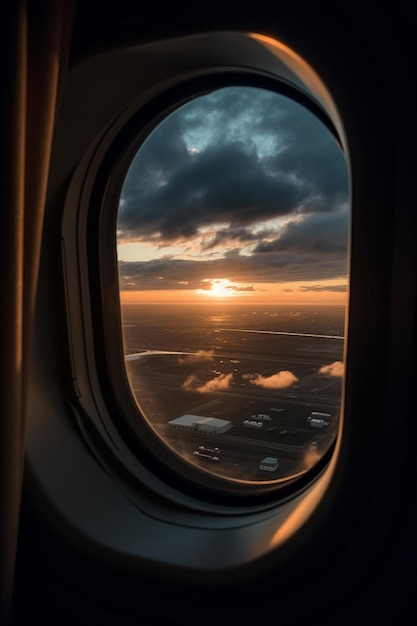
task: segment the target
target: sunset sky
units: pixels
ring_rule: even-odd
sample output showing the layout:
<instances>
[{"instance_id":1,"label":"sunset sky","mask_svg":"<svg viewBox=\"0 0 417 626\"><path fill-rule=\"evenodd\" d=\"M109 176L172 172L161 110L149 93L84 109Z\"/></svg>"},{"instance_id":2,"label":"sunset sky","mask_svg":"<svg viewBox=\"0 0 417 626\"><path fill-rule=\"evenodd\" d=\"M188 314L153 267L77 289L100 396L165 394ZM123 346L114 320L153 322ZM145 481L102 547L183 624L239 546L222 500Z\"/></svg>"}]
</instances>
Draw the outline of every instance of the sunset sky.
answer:
<instances>
[{"instance_id":1,"label":"sunset sky","mask_svg":"<svg viewBox=\"0 0 417 626\"><path fill-rule=\"evenodd\" d=\"M349 208L349 190L347 168L343 154L330 133L314 115L294 101L270 91L247 87L227 87L194 99L170 114L148 137L139 149L130 167L121 192L117 228L119 271L122 302L208 302L226 298L228 302L279 303L319 303L344 304L346 300Z\"/></svg>"}]
</instances>

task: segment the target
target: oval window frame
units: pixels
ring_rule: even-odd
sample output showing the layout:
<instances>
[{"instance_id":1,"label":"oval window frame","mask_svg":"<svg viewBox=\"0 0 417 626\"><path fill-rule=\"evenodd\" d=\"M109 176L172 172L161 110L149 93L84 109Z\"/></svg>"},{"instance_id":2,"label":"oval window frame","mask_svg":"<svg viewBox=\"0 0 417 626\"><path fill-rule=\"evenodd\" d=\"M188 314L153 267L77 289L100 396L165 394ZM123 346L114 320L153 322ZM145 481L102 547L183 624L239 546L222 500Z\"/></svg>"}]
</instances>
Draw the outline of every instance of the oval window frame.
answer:
<instances>
[{"instance_id":1,"label":"oval window frame","mask_svg":"<svg viewBox=\"0 0 417 626\"><path fill-rule=\"evenodd\" d=\"M284 79L259 70L233 69L213 71L182 81L126 112L111 129L112 141L105 137L106 151L99 164L88 200L87 240L90 276L100 276L100 280L91 280L93 317L100 322L94 324L95 359L99 377L109 412L121 437L135 457L139 458L151 472L171 487L191 497L211 503L236 507L270 506L291 497L308 486L312 480L323 472L333 453L337 438L318 462L300 477L290 478L283 484L272 481L246 486L210 475L194 466L173 454L163 442L158 440L145 418L138 420L139 409L128 379L126 368L121 372L118 364L124 361L121 315L121 307L115 307L114 303L119 301L119 292L114 287L118 282L116 239L117 206L122 183L133 158L145 140L166 116L194 98L227 86L247 86L270 90L290 98L303 106L319 119L331 133L343 151L343 142L328 114L310 94ZM120 463L135 482L137 476L129 470L129 463L126 457Z\"/></svg>"}]
</instances>

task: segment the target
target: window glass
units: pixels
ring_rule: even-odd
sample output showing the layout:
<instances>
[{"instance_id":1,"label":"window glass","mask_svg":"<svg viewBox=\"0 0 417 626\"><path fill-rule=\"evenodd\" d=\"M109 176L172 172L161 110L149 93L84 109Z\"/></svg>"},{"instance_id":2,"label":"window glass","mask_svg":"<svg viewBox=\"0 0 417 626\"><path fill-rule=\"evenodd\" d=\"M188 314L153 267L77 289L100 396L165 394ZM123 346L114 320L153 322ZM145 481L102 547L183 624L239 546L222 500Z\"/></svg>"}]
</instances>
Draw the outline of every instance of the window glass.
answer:
<instances>
[{"instance_id":1,"label":"window glass","mask_svg":"<svg viewBox=\"0 0 417 626\"><path fill-rule=\"evenodd\" d=\"M267 89L235 85L195 97L166 116L144 139L130 164L122 186L117 217L117 254L126 366L131 387L138 406L138 420L144 419L172 452L202 470L236 482L287 481L311 469L335 441L338 425L343 377L344 329L348 285L347 266L349 218L349 187L346 160L332 133L310 110L286 96Z\"/></svg>"}]
</instances>

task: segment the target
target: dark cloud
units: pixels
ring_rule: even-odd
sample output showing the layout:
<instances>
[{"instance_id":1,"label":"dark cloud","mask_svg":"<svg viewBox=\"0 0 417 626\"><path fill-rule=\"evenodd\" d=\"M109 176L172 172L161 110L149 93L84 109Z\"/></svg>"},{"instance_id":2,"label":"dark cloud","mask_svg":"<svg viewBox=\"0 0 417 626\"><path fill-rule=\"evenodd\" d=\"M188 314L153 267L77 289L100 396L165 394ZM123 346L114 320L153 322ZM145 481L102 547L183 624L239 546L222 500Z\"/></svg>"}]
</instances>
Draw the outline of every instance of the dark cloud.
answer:
<instances>
[{"instance_id":1,"label":"dark cloud","mask_svg":"<svg viewBox=\"0 0 417 626\"><path fill-rule=\"evenodd\" d=\"M226 222L234 227L249 225L261 220L288 215L296 207L306 201L302 183L291 181L288 176L272 175L266 171L261 160L256 155L247 152L243 143L212 145L196 156L188 153L169 175L169 182L154 188L138 189L136 181L128 184L123 193L123 205L118 226L124 236L156 238L166 242L194 236L198 233L200 228L212 224Z\"/></svg>"},{"instance_id":2,"label":"dark cloud","mask_svg":"<svg viewBox=\"0 0 417 626\"><path fill-rule=\"evenodd\" d=\"M331 285L322 285L318 284L316 285L301 286L296 290L303 292L324 292L322 291L337 293L345 293L347 290L347 284Z\"/></svg>"},{"instance_id":3,"label":"dark cloud","mask_svg":"<svg viewBox=\"0 0 417 626\"><path fill-rule=\"evenodd\" d=\"M202 251L207 251L212 249L221 248L226 249L231 244L235 242L244 245L254 242L258 242L266 237L271 237L277 232L272 229L267 229L255 232L253 232L248 228L237 227L239 228L228 227L230 228L220 229L213 235L203 238L201 246ZM228 252L234 252L232 250Z\"/></svg>"},{"instance_id":4,"label":"dark cloud","mask_svg":"<svg viewBox=\"0 0 417 626\"><path fill-rule=\"evenodd\" d=\"M345 257L347 253L348 238L347 238L349 218L347 209L330 214L310 214L297 221L292 221L284 225L275 239L259 243L254 250L255 253L271 253L279 251L289 251L293 253L313 254L338 255Z\"/></svg>"},{"instance_id":5,"label":"dark cloud","mask_svg":"<svg viewBox=\"0 0 417 626\"><path fill-rule=\"evenodd\" d=\"M317 281L317 291L322 280L346 277L349 214L348 205L348 175L344 157L331 134L314 115L290 99L265 90L245 88L227 88L194 100L181 107L159 124L140 148L132 163L122 190L118 219L118 243L141 242L154 245L155 257L148 261L120 262L120 285L122 289L209 289L208 280L221 277L240 284L229 289L256 290L256 283L283 282L294 280ZM160 248L179 244L184 254L160 257ZM186 261L185 252L194 257Z\"/></svg>"},{"instance_id":6,"label":"dark cloud","mask_svg":"<svg viewBox=\"0 0 417 626\"><path fill-rule=\"evenodd\" d=\"M315 212L331 212L347 199L347 175L343 157L331 135L311 113L289 99L264 90L244 88L228 88L190 102L165 119L143 144L133 162L122 191L118 227L121 239L150 240L170 242L195 236L202 227L226 223L236 230L249 227L256 223L278 217Z\"/></svg>"},{"instance_id":7,"label":"dark cloud","mask_svg":"<svg viewBox=\"0 0 417 626\"><path fill-rule=\"evenodd\" d=\"M206 290L210 289L209 280L220 277L229 279L232 283L239 283L238 287L230 285L230 289L244 291L257 291L256 283L285 282L293 280L302 281L331 279L337 276L343 279L346 275L346 260L344 256L327 258L323 253L294 255L287 252L276 252L268 254L262 253L245 256L235 254L224 258L204 261L184 260L167 257L148 261L121 262L119 266L120 284L121 289L145 290L150 289L197 289Z\"/></svg>"}]
</instances>

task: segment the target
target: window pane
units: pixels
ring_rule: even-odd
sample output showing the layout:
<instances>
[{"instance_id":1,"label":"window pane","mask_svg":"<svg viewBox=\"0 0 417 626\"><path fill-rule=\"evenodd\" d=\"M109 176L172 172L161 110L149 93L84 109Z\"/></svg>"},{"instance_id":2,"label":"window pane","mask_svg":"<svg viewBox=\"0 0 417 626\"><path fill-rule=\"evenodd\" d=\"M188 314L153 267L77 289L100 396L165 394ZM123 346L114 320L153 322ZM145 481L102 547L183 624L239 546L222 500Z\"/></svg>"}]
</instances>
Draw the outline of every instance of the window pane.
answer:
<instances>
[{"instance_id":1,"label":"window pane","mask_svg":"<svg viewBox=\"0 0 417 626\"><path fill-rule=\"evenodd\" d=\"M347 265L349 214L349 187L346 160L331 132L306 108L286 96L261 88L232 86L197 97L171 112L143 141L129 167L120 196L117 229L120 292L127 373L141 414L168 448L192 464L234 482L286 481L310 469L334 442L338 425L343 374L344 326L348 286Z\"/></svg>"}]
</instances>

